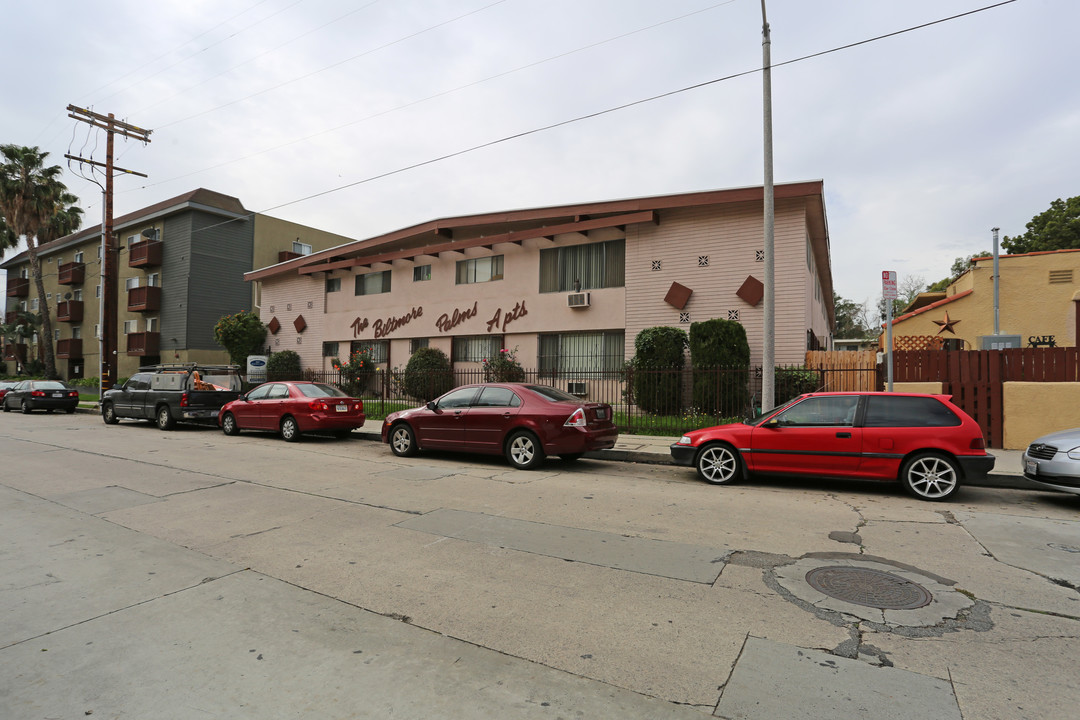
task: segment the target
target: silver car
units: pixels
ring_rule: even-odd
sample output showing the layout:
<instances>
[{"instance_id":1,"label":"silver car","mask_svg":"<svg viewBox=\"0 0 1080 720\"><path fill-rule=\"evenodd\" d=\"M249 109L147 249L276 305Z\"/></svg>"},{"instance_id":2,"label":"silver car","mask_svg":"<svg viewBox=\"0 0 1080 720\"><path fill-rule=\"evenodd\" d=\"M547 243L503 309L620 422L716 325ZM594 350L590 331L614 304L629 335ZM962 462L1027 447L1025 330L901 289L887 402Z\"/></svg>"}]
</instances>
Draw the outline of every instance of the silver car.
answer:
<instances>
[{"instance_id":1,"label":"silver car","mask_svg":"<svg viewBox=\"0 0 1080 720\"><path fill-rule=\"evenodd\" d=\"M1029 480L1044 487L1071 493L1080 494L1080 427L1050 434L1037 439L1023 452L1022 459L1024 476Z\"/></svg>"}]
</instances>

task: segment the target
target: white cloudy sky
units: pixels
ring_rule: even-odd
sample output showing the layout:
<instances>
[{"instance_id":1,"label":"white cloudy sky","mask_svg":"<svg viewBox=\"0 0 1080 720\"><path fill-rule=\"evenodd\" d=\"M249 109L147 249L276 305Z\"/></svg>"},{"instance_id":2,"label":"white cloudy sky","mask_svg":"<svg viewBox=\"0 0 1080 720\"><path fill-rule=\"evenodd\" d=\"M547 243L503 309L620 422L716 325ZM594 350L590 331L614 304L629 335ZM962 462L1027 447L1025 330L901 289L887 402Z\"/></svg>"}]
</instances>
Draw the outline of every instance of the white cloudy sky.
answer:
<instances>
[{"instance_id":1,"label":"white cloudy sky","mask_svg":"<svg viewBox=\"0 0 1080 720\"><path fill-rule=\"evenodd\" d=\"M39 146L65 167L65 152L104 161L104 138L66 116L69 102L153 130L151 144L118 142L118 165L150 175L117 179L117 215L202 186L236 196L249 208L358 239L440 217L515 208L762 184L762 75L754 72L382 177L465 149L761 67L761 4L757 0L136 0L5 2L0 142ZM1080 94L1078 86L1080 5L1073 0L1019 0L993 9L774 69L775 181L825 180L835 289L848 299L876 301L883 268L931 282L947 275L953 258L990 248L992 226L1013 235L1055 198L1080 195ZM774 65L985 7L991 0L768 0ZM101 201L97 186L68 171L65 181L83 200L88 224L100 221ZM309 200L302 198L353 183L359 184Z\"/></svg>"}]
</instances>

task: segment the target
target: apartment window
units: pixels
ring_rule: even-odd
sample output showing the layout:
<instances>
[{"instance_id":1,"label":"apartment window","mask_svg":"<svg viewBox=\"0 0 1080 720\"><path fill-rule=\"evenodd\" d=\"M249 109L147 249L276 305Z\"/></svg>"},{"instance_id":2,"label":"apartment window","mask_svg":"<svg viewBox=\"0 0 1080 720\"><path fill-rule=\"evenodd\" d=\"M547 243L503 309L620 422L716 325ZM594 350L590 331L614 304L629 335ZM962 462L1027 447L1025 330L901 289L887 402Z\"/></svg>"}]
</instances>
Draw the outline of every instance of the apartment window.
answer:
<instances>
[{"instance_id":1,"label":"apartment window","mask_svg":"<svg viewBox=\"0 0 1080 720\"><path fill-rule=\"evenodd\" d=\"M23 279L28 279L28 268L23 267L19 271L19 277Z\"/></svg>"},{"instance_id":2,"label":"apartment window","mask_svg":"<svg viewBox=\"0 0 1080 720\"><path fill-rule=\"evenodd\" d=\"M325 282L325 291L328 293L339 292L341 288L341 278L328 278Z\"/></svg>"},{"instance_id":3,"label":"apartment window","mask_svg":"<svg viewBox=\"0 0 1080 720\"><path fill-rule=\"evenodd\" d=\"M539 365L541 372L563 372L616 371L622 367L624 360L624 331L611 331L551 334L540 335L540 350Z\"/></svg>"},{"instance_id":4,"label":"apartment window","mask_svg":"<svg viewBox=\"0 0 1080 720\"><path fill-rule=\"evenodd\" d=\"M102 248L99 244L97 247L97 256L100 261L102 254Z\"/></svg>"},{"instance_id":5,"label":"apartment window","mask_svg":"<svg viewBox=\"0 0 1080 720\"><path fill-rule=\"evenodd\" d=\"M52 298L52 293L46 293L46 298L47 300L51 300Z\"/></svg>"},{"instance_id":6,"label":"apartment window","mask_svg":"<svg viewBox=\"0 0 1080 720\"><path fill-rule=\"evenodd\" d=\"M357 275L355 279L355 296L389 293L391 290L391 274L389 270Z\"/></svg>"},{"instance_id":7,"label":"apartment window","mask_svg":"<svg viewBox=\"0 0 1080 720\"><path fill-rule=\"evenodd\" d=\"M99 283L95 288L95 297L100 299L102 287Z\"/></svg>"},{"instance_id":8,"label":"apartment window","mask_svg":"<svg viewBox=\"0 0 1080 720\"><path fill-rule=\"evenodd\" d=\"M72 339L81 339L81 326L76 326L72 328Z\"/></svg>"},{"instance_id":9,"label":"apartment window","mask_svg":"<svg viewBox=\"0 0 1080 720\"><path fill-rule=\"evenodd\" d=\"M492 256L458 261L456 265L456 284L462 284L479 283L503 279L503 255Z\"/></svg>"},{"instance_id":10,"label":"apartment window","mask_svg":"<svg viewBox=\"0 0 1080 720\"><path fill-rule=\"evenodd\" d=\"M147 332L157 332L159 327L159 318L146 318L145 325Z\"/></svg>"},{"instance_id":11,"label":"apartment window","mask_svg":"<svg viewBox=\"0 0 1080 720\"><path fill-rule=\"evenodd\" d=\"M339 354L339 342L323 342L322 355L324 357L337 357Z\"/></svg>"},{"instance_id":12,"label":"apartment window","mask_svg":"<svg viewBox=\"0 0 1080 720\"><path fill-rule=\"evenodd\" d=\"M378 341L352 341L350 347L350 356L357 352L366 350L372 363L384 363L388 361L389 351L389 342L384 340Z\"/></svg>"},{"instance_id":13,"label":"apartment window","mask_svg":"<svg viewBox=\"0 0 1080 720\"><path fill-rule=\"evenodd\" d=\"M158 273L152 273L147 276L147 286L158 286L160 283L160 277Z\"/></svg>"},{"instance_id":14,"label":"apartment window","mask_svg":"<svg viewBox=\"0 0 1080 720\"><path fill-rule=\"evenodd\" d=\"M126 237L126 243L129 248L134 244L140 241L141 237L138 235L131 235Z\"/></svg>"},{"instance_id":15,"label":"apartment window","mask_svg":"<svg viewBox=\"0 0 1080 720\"><path fill-rule=\"evenodd\" d=\"M483 335L481 336L464 336L454 337L452 341L452 362L481 362L485 359L491 359L498 355L503 346L503 336Z\"/></svg>"},{"instance_id":16,"label":"apartment window","mask_svg":"<svg viewBox=\"0 0 1080 720\"><path fill-rule=\"evenodd\" d=\"M625 239L546 249L540 251L540 292L564 292L624 286L625 268Z\"/></svg>"},{"instance_id":17,"label":"apartment window","mask_svg":"<svg viewBox=\"0 0 1080 720\"><path fill-rule=\"evenodd\" d=\"M101 339L100 325L98 324L94 324L94 331L93 331L95 340L96 339Z\"/></svg>"},{"instance_id":18,"label":"apartment window","mask_svg":"<svg viewBox=\"0 0 1080 720\"><path fill-rule=\"evenodd\" d=\"M125 279L125 291L129 291L136 288L140 287L140 280L138 276L133 277Z\"/></svg>"},{"instance_id":19,"label":"apartment window","mask_svg":"<svg viewBox=\"0 0 1080 720\"><path fill-rule=\"evenodd\" d=\"M78 263L84 263L84 255L83 251L79 251L74 254L73 262Z\"/></svg>"},{"instance_id":20,"label":"apartment window","mask_svg":"<svg viewBox=\"0 0 1080 720\"><path fill-rule=\"evenodd\" d=\"M418 349L423 348L429 347L429 338L412 338L410 341L410 354L415 353Z\"/></svg>"},{"instance_id":21,"label":"apartment window","mask_svg":"<svg viewBox=\"0 0 1080 720\"><path fill-rule=\"evenodd\" d=\"M25 312L27 311L27 302L25 301L20 301L19 304L19 310Z\"/></svg>"},{"instance_id":22,"label":"apartment window","mask_svg":"<svg viewBox=\"0 0 1080 720\"><path fill-rule=\"evenodd\" d=\"M59 329L55 329L57 330L54 330L54 341L57 342L61 339L61 334Z\"/></svg>"},{"instance_id":23,"label":"apartment window","mask_svg":"<svg viewBox=\"0 0 1080 720\"><path fill-rule=\"evenodd\" d=\"M312 245L298 241L294 241L292 244L292 251L300 255L310 255L312 252Z\"/></svg>"},{"instance_id":24,"label":"apartment window","mask_svg":"<svg viewBox=\"0 0 1080 720\"><path fill-rule=\"evenodd\" d=\"M34 297L31 301L31 311L37 311L39 308L39 299Z\"/></svg>"},{"instance_id":25,"label":"apartment window","mask_svg":"<svg viewBox=\"0 0 1080 720\"><path fill-rule=\"evenodd\" d=\"M413 270L413 278L414 282L431 280L431 264L415 266Z\"/></svg>"},{"instance_id":26,"label":"apartment window","mask_svg":"<svg viewBox=\"0 0 1080 720\"><path fill-rule=\"evenodd\" d=\"M75 289L73 292L73 301L82 301L82 289Z\"/></svg>"},{"instance_id":27,"label":"apartment window","mask_svg":"<svg viewBox=\"0 0 1080 720\"><path fill-rule=\"evenodd\" d=\"M137 320L126 320L123 325L123 334L137 333Z\"/></svg>"}]
</instances>

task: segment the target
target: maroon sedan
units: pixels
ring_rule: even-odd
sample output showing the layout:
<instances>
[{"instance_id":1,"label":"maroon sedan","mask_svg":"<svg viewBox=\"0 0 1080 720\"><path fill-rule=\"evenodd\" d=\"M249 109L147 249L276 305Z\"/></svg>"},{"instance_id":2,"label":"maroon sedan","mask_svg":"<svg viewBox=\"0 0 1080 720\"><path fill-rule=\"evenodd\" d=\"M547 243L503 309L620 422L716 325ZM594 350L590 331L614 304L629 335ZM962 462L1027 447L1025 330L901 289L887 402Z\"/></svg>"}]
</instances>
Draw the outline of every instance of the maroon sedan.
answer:
<instances>
[{"instance_id":1,"label":"maroon sedan","mask_svg":"<svg viewBox=\"0 0 1080 720\"><path fill-rule=\"evenodd\" d=\"M675 464L695 467L703 480L715 484L725 484L754 475L782 475L899 480L909 493L922 500L939 501L951 497L964 479L981 477L993 469L996 459L985 451L984 437L977 423L945 395L841 392L801 395L783 406L744 422L690 431L669 448Z\"/></svg>"},{"instance_id":2,"label":"maroon sedan","mask_svg":"<svg viewBox=\"0 0 1080 720\"><path fill-rule=\"evenodd\" d=\"M535 467L548 455L557 455L568 461L577 460L587 451L613 447L618 437L610 405L596 402L587 403L554 387L531 384L496 384L488 383L459 387L422 407L390 414L386 418L380 434L396 456L411 456L421 449L449 450L489 454L503 454L514 467L525 470Z\"/></svg>"},{"instance_id":3,"label":"maroon sedan","mask_svg":"<svg viewBox=\"0 0 1080 720\"><path fill-rule=\"evenodd\" d=\"M298 441L305 432L329 432L339 437L345 437L354 429L361 427L365 420L363 401L350 397L333 386L321 383L298 381L267 382L254 388L245 395L223 406L217 420L225 435L236 435L242 430L265 430L279 432L286 441Z\"/></svg>"}]
</instances>

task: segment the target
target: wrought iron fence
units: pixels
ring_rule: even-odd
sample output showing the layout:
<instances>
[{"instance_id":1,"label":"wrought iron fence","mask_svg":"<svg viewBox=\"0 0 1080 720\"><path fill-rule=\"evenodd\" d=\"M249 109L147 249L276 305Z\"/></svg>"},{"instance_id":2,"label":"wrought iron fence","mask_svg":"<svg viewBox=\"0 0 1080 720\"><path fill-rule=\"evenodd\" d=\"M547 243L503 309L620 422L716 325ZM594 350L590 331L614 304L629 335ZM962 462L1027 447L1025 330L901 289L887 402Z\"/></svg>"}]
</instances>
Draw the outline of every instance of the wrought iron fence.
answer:
<instances>
[{"instance_id":1,"label":"wrought iron fence","mask_svg":"<svg viewBox=\"0 0 1080 720\"><path fill-rule=\"evenodd\" d=\"M612 406L616 423L621 433L677 436L692 429L736 421L759 413L762 377L761 368L688 368L677 369L650 369L630 368L614 371L585 371L567 372L548 370L524 369L519 381L557 387L587 402L604 402ZM337 371L306 370L298 375L269 375L268 380L308 380L335 385L352 396L363 398L368 418L379 419L394 411L418 406L456 387L488 381L483 368L469 368L406 374L403 370L378 370L351 381ZM873 385L862 389L876 389L877 378L864 379L855 375L867 371L826 368L777 367L775 377L775 397L777 406L805 392Z\"/></svg>"}]
</instances>

